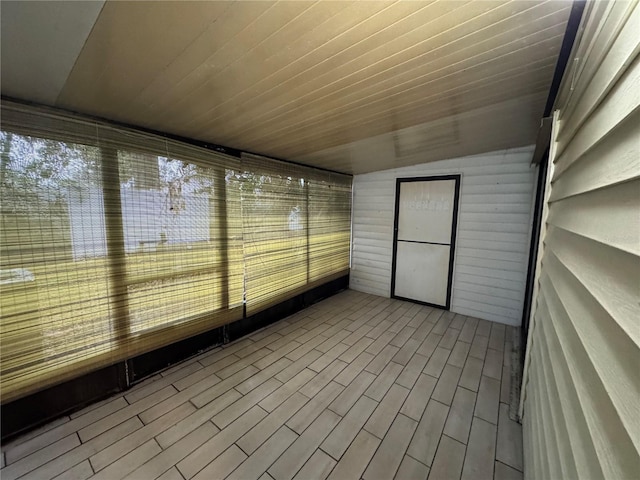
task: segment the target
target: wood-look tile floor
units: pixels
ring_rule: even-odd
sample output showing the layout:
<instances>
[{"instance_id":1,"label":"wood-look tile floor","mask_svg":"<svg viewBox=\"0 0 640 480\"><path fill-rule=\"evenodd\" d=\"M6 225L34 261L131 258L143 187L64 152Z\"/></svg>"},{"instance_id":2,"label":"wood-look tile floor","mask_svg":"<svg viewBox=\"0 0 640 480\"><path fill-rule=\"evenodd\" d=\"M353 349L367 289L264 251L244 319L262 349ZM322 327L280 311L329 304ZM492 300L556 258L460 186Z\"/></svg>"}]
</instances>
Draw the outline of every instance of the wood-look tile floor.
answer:
<instances>
[{"instance_id":1,"label":"wood-look tile floor","mask_svg":"<svg viewBox=\"0 0 640 480\"><path fill-rule=\"evenodd\" d=\"M520 425L508 418L511 327L409 303L347 290L234 343L211 350L167 370L121 394L60 419L3 446L1 478L58 479L256 479L491 479L522 479L522 438Z\"/></svg>"}]
</instances>

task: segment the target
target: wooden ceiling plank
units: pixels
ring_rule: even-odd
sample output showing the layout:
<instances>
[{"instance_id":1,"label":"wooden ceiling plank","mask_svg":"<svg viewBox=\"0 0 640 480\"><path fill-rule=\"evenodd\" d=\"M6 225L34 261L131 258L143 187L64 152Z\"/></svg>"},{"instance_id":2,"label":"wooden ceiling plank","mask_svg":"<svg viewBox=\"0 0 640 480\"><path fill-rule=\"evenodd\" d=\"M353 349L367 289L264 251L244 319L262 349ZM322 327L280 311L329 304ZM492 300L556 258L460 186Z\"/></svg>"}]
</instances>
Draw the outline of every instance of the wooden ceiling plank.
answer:
<instances>
[{"instance_id":1,"label":"wooden ceiling plank","mask_svg":"<svg viewBox=\"0 0 640 480\"><path fill-rule=\"evenodd\" d=\"M295 139L291 143L272 146L262 144L266 151L280 151L295 159L306 153L320 150L322 146L354 142L353 138L360 139L373 135L382 134L440 118L450 118L451 110L447 99L444 98L429 105L417 104L406 108L392 120L395 124L390 127L387 120L376 116L368 120L363 119L359 122L323 132L317 132L310 130L315 136L304 137L302 133L298 136L293 135L288 138ZM546 78L536 84L522 84L514 86L512 82L506 82L503 89L496 89L492 83L487 85L487 93L480 90L469 99L457 112L462 112L499 103L504 100L507 93L507 99L533 92L538 93L548 91L548 82ZM544 105L540 104L533 111L521 110L521 116L539 118ZM547 77L552 74L554 64L550 62L546 67L546 72L542 76ZM426 116L425 111L430 112ZM536 136L533 132L532 138ZM362 136L364 131L366 136Z\"/></svg>"},{"instance_id":2,"label":"wooden ceiling plank","mask_svg":"<svg viewBox=\"0 0 640 480\"><path fill-rule=\"evenodd\" d=\"M216 109L230 97L235 95L237 91L246 88L254 88L255 82L283 62L290 63L289 53L295 44L301 44L304 40L304 35L309 33L315 27L327 24L349 4L345 2L319 2L312 5L261 42L228 67L212 76L197 90L186 99L188 103L186 108L172 110L172 114L176 122L183 124L187 128L212 109ZM201 97L207 91L207 102L203 104Z\"/></svg>"},{"instance_id":3,"label":"wooden ceiling plank","mask_svg":"<svg viewBox=\"0 0 640 480\"><path fill-rule=\"evenodd\" d=\"M164 116L173 120L175 115L181 116L187 113L192 115L206 102L215 94L216 82L226 82L225 72L233 65L241 61L245 56L296 18L305 11L312 7L313 3L307 2L292 2L282 1L265 11L262 15L231 38L201 65L192 72L178 85L171 90L175 93L166 95L156 104L156 114Z\"/></svg>"},{"instance_id":4,"label":"wooden ceiling plank","mask_svg":"<svg viewBox=\"0 0 640 480\"><path fill-rule=\"evenodd\" d=\"M297 87L312 81L327 71L334 71L353 58L362 53L367 54L375 47L386 42L384 35L389 35L388 29L392 28L399 32L418 28L407 26L413 20L415 24L417 15L420 22L424 23L425 11L429 11L433 5L448 5L448 9L461 8L462 2L451 4L432 2L397 2L380 11L367 14L367 11L361 8L345 12L345 17L350 14L355 15L358 19L354 26L322 43L309 47L309 52L280 71L272 72L265 71L264 79L252 88L254 95L242 101L255 106L272 99L276 92L282 92L288 99L296 97ZM206 113L214 117L242 108L242 104L235 102L225 110L220 105ZM433 18L438 17L438 12L433 12ZM368 5L368 1L361 4ZM194 119L195 123L201 119Z\"/></svg>"},{"instance_id":5,"label":"wooden ceiling plank","mask_svg":"<svg viewBox=\"0 0 640 480\"><path fill-rule=\"evenodd\" d=\"M474 16L472 13L466 13L463 7L467 4L463 2L434 2L426 5L420 2L400 2L397 7L385 10L385 14L372 17L357 31L351 31L341 37L335 39L316 52L316 57L303 72L292 72L284 77L278 77L270 87L264 87L256 98L246 100L262 110L273 108L283 109L292 105L299 105L305 103L304 93L322 92L331 88L336 81L342 78L344 71L348 72L352 69L357 69L355 62L373 62L391 55L391 45L399 38L406 36L408 32L417 37L424 38L424 31L430 25L437 25L440 19L457 11L465 12L464 15ZM482 2L473 8L475 13L486 10L494 2ZM204 125L205 129L216 121L213 120ZM422 6L418 10L413 5ZM416 11L409 11L410 6ZM226 117L224 122L230 121Z\"/></svg>"},{"instance_id":6,"label":"wooden ceiling plank","mask_svg":"<svg viewBox=\"0 0 640 480\"><path fill-rule=\"evenodd\" d=\"M372 134L377 135L390 132L389 125L380 119L374 119L358 125L351 125L341 130L326 132L322 136L302 139L298 142L266 148L265 152L274 150L286 154L289 158L296 159L305 154L322 149L324 147L353 142L352 138L363 139ZM408 128L422 121L428 121L439 118L449 118L444 115L451 112L445 100L439 104L434 106L433 115L424 116L424 106L420 105L415 106L403 113L402 117L396 122L397 128ZM503 95L495 94L469 103L464 106L468 109L487 106L505 99ZM540 93L546 91L546 83L539 85L536 90L531 86L519 89L515 87L508 92L513 95L517 93ZM534 111L521 110L522 117L535 117L542 107L538 105ZM366 132L366 136L362 136L361 132ZM467 110L459 110L462 112Z\"/></svg>"},{"instance_id":7,"label":"wooden ceiling plank","mask_svg":"<svg viewBox=\"0 0 640 480\"><path fill-rule=\"evenodd\" d=\"M420 125L432 122L436 122L440 119L448 119L456 116L451 116L445 98L440 101L428 106L416 105L404 112L402 120L409 125ZM349 132L337 131L330 133L326 139L320 138L315 144L313 138L307 138L298 145L289 146L287 153L292 159L304 158L310 152L323 150L319 145L331 144L336 145L354 143L350 139ZM499 91L492 89L493 93L482 94L473 104L467 105L467 109L490 108L494 104L504 103L504 95ZM545 80L534 86L518 84L507 87L509 98L519 98L528 94L534 88L536 92L544 92L549 82ZM382 120L377 118L349 127L353 130L363 129L368 132L376 132L372 135L381 135L389 132L388 127ZM520 114L524 117L538 118L544 104L539 104L534 111L522 109ZM550 64L547 69L551 72L553 68ZM268 150L264 150L265 153L274 154ZM431 114L425 117L425 111ZM461 110L459 114L463 114L465 110ZM405 127L404 130L411 127Z\"/></svg>"},{"instance_id":8,"label":"wooden ceiling plank","mask_svg":"<svg viewBox=\"0 0 640 480\"><path fill-rule=\"evenodd\" d=\"M343 10L323 23L318 24L304 35L298 38L285 48L275 53L263 62L255 62L260 68L258 77L243 77L243 82L239 86L234 86L237 91L231 94L213 108L205 112L205 117L208 121L214 116L219 117L218 112L225 112L242 110L245 105L255 105L263 94L262 88L272 87L290 79L298 71L303 71L317 64L317 51L341 36L361 26L373 17L393 7L386 2L361 2L353 2L352 6ZM199 119L195 118L189 123L197 123ZM275 60L282 56L280 64Z\"/></svg>"},{"instance_id":9,"label":"wooden ceiling plank","mask_svg":"<svg viewBox=\"0 0 640 480\"><path fill-rule=\"evenodd\" d=\"M377 134L388 132L391 127L393 131L440 118L448 118L452 115L483 106L503 102L514 96L523 95L529 92L538 92L545 89L547 81L543 80L534 84L514 84L508 81L500 84L506 95L499 89L494 88L494 84L488 82L483 86L479 86L476 94L466 96L464 104L458 110L452 110L448 99L444 97L432 99L428 104L417 102L408 106L391 119L375 116L361 119L358 123L345 124L342 129L325 129L314 136L304 136L301 132L299 136L288 138L295 139L300 138L298 150L304 147L305 153L314 150L320 150L317 145L328 144L336 144L341 138L344 143L348 143L360 138L360 134L365 131ZM293 145L291 141L288 145L269 146L268 148L282 148ZM549 63L546 67L547 73L553 68ZM395 126L388 126L392 121ZM523 112L523 116L530 112ZM307 131L316 134L313 130ZM298 151L298 155L302 152Z\"/></svg>"},{"instance_id":10,"label":"wooden ceiling plank","mask_svg":"<svg viewBox=\"0 0 640 480\"><path fill-rule=\"evenodd\" d=\"M323 124L292 129L279 136L273 136L253 143L267 149L282 148L294 142L306 145L307 149L315 148L317 143L325 141L334 144L341 138L348 142L367 136L366 127L376 124L379 128L385 128L389 131L410 126L411 122L420 123L428 117L438 114L448 115L468 109L469 103L486 102L484 91L496 92L499 100L506 100L517 79L521 80L521 87L532 89L534 85L542 85L542 89L548 89L548 78L552 75L554 62L550 61L529 66L537 69L536 78L542 78L539 82L531 83L532 74L528 67L518 75L511 75L502 79L490 79L476 85L476 90L453 89L442 95L434 95L427 101L420 100L396 106L392 104L386 106L387 115L378 113L365 116L349 115ZM414 109L421 112L421 118L407 112ZM443 107L437 111L433 110L434 102Z\"/></svg>"},{"instance_id":11,"label":"wooden ceiling plank","mask_svg":"<svg viewBox=\"0 0 640 480\"><path fill-rule=\"evenodd\" d=\"M359 106L349 105L342 109L331 109L326 116L316 119L297 118L295 122L296 128L286 125L278 131L260 129L254 124L254 134L242 137L242 141L263 141L267 146L272 139L279 138L280 134L288 136L295 136L297 130L313 128L320 125L339 124L342 129L345 125L338 120L341 118L350 118L358 122L365 116L393 116L394 112L400 111L406 104L412 103L417 99L423 102L429 98L444 96L452 97L457 92L471 90L476 83L507 76L512 72L516 72L521 69L529 69L539 61L546 61L551 57L542 49L534 45L526 47L520 51L511 52L502 59L497 59L466 69L464 77L452 75L437 78L426 84L416 86L398 93L388 94L379 100L366 102ZM555 45L558 39L552 37L539 43ZM374 109L379 106L378 110Z\"/></svg>"},{"instance_id":12,"label":"wooden ceiling plank","mask_svg":"<svg viewBox=\"0 0 640 480\"><path fill-rule=\"evenodd\" d=\"M398 76L387 79L383 82L369 86L361 86L361 91L354 94L341 96L332 102L326 100L326 108L315 109L310 105L305 106L305 118L300 120L310 122L315 119L323 122L327 120L325 112L338 113L342 111L352 111L360 105L372 106L374 101L381 98L386 101L394 95L403 95L415 88L419 88L421 97L427 89L430 79L439 80L449 76L451 81L455 81L461 71L467 71L477 67L489 61L497 61L505 51L521 56L524 62L528 60L525 56L529 53L520 49L515 50L512 46L522 44L535 48L537 44L530 45L530 39L523 37L505 45L500 37L495 41L499 47L491 51L487 45L482 44L461 51L456 51L451 55L444 55L435 62L427 65L420 72L422 76L416 71L406 82L401 81L407 76L402 71ZM564 24L559 24L531 35L537 39L544 38L553 38L563 34ZM272 131L283 124L288 128L287 122L279 122L275 119L269 119L268 124ZM225 132L224 128L216 129L216 133L222 136ZM237 135L242 139L242 130L237 129ZM260 124L254 119L253 128ZM352 96L357 98L353 101L349 101ZM476 52L468 51L473 48Z\"/></svg>"},{"instance_id":13,"label":"wooden ceiling plank","mask_svg":"<svg viewBox=\"0 0 640 480\"><path fill-rule=\"evenodd\" d=\"M384 80L399 85L402 77L418 77L418 73L410 67L416 65L424 72L432 72L436 69L426 60L430 56L439 61L448 54L440 51L448 48L454 52L461 50L449 43L440 43L440 37L436 36L419 43L413 50L419 52L418 56L395 60L400 63L392 63L398 55L389 56L380 62L391 66L376 74L377 64L373 64L362 70L358 79L352 75L337 80L345 86L322 95L328 87L319 87L306 96L289 93L295 100L287 110L282 98L275 98L271 103L277 105L273 111L260 115L260 111L267 109L270 102L266 102L250 110L252 126L264 119L273 127L277 124L278 117L289 118L291 109L302 103L306 114L312 115L314 102L320 104L319 109L329 111L333 105L327 104L328 99L335 98L344 106L349 101L348 91L356 91L355 95L360 95L366 90L376 88L382 96L388 94L373 81L378 77L395 69L400 72L400 78L392 77ZM516 24L531 25L541 21L541 29L546 26L545 21L552 12L557 13L558 6L548 3L537 5L524 12L519 12L513 16L499 20L494 16L486 21L483 26L476 17L471 20L466 33L456 28L449 32L449 39L455 41L456 37L464 39L464 35L469 35L468 44L479 51L481 46L475 36L483 35L490 38L491 32L499 32L502 36L506 27L500 23L510 20ZM218 133L225 134L225 127L235 129L239 135L243 134L243 126L248 125L248 119L241 115L225 118L224 122L217 126L213 119L203 126L203 130L215 126ZM522 41L526 32L518 32L516 27L511 30L513 41ZM492 48L486 44L484 54ZM331 75L338 76L338 71L331 71ZM496 41L503 44L508 40L502 39ZM530 13L525 17L520 17L525 12ZM509 14L507 9L502 14ZM281 113L274 116L277 111ZM492 29L484 32L488 28Z\"/></svg>"},{"instance_id":14,"label":"wooden ceiling plank","mask_svg":"<svg viewBox=\"0 0 640 480\"><path fill-rule=\"evenodd\" d=\"M350 0L339 2L108 2L86 43L58 99L58 106L206 141L353 172L384 166L384 154L399 163L459 154L472 148L509 147L532 139L549 85L569 12L570 1L482 1L363 2ZM486 115L503 115L488 123Z\"/></svg>"},{"instance_id":15,"label":"wooden ceiling plank","mask_svg":"<svg viewBox=\"0 0 640 480\"><path fill-rule=\"evenodd\" d=\"M221 17L215 22L210 25L208 29L195 39L184 52L167 65L141 93L134 101L134 107L153 112L158 112L157 100L166 97L176 98L176 92L187 86L189 81L197 83L197 78L206 75L207 68L214 64L215 52L223 47L254 22L259 21L266 11L273 7L273 2L225 2L227 8Z\"/></svg>"},{"instance_id":16,"label":"wooden ceiling plank","mask_svg":"<svg viewBox=\"0 0 640 480\"><path fill-rule=\"evenodd\" d=\"M345 96L342 102L342 110L349 110L363 104L370 106L377 99L383 98L388 101L390 97L399 96L403 96L416 89L419 89L417 95L423 97L429 83L428 78L438 79L452 71L450 80L455 83L458 72L476 68L483 63L482 61L472 64L470 60L480 60L483 58L491 58L491 53L483 51L476 57L472 57L469 51L469 57L462 62L447 64L444 59L445 68L439 68L435 65L432 66L432 70L424 76L412 78L407 83L401 83L402 78L394 77L374 86L363 88L363 93L367 93L371 92L370 96L357 98L357 101L350 102L349 96ZM547 30L545 33L549 33L552 38L562 34L563 30L563 24ZM505 51L507 46L504 45L495 51L496 56L499 56L500 50ZM311 114L314 112L310 109L305 111L308 115L307 120L312 119ZM276 122L268 122L272 128L276 126ZM339 109L339 105L331 106L328 109L334 108Z\"/></svg>"}]
</instances>

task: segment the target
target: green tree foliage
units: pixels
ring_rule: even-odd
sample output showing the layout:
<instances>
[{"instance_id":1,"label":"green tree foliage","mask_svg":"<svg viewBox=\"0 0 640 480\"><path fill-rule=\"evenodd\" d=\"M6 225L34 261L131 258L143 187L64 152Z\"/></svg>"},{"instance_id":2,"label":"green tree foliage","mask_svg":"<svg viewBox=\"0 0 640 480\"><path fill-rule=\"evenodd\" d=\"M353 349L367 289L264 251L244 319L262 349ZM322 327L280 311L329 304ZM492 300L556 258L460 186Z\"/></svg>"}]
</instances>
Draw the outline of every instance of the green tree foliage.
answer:
<instances>
[{"instance_id":1,"label":"green tree foliage","mask_svg":"<svg viewBox=\"0 0 640 480\"><path fill-rule=\"evenodd\" d=\"M19 135L8 132L0 132L0 178L2 210L6 212L40 215L46 214L51 215L60 210L65 200L66 191L70 188L77 188L97 185L100 181L98 150L94 147Z\"/></svg>"}]
</instances>

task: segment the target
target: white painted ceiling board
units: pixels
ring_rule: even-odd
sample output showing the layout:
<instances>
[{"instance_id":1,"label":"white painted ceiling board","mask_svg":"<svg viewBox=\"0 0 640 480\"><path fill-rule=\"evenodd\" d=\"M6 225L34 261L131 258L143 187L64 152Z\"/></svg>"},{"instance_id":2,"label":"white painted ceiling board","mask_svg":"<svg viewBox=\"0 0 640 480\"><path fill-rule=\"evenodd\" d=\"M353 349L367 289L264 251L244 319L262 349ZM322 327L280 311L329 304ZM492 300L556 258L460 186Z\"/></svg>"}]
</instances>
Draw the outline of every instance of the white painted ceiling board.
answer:
<instances>
[{"instance_id":1,"label":"white painted ceiling board","mask_svg":"<svg viewBox=\"0 0 640 480\"><path fill-rule=\"evenodd\" d=\"M2 94L50 105L54 104L67 79L84 44L103 6L104 1L2 1L0 5L1 37L1 74Z\"/></svg>"},{"instance_id":2,"label":"white painted ceiling board","mask_svg":"<svg viewBox=\"0 0 640 480\"><path fill-rule=\"evenodd\" d=\"M337 81L331 82L339 73L335 70L325 72L319 70L310 87L291 85L299 91L311 90L305 97L305 125L313 120L324 123L328 114L335 115L345 110L358 119L361 115L353 109L359 107L368 113L378 100L395 112L402 109L403 104L419 102L423 105L430 97L439 98L443 92L434 89L432 83L436 81L449 88L463 89L472 79L473 67L480 68L478 78L487 79L487 72L497 73L495 63L499 61L502 75L512 66L530 66L538 58L549 58L548 51L535 43L545 40L557 44L557 36L564 34L564 23L545 15L540 6L527 12L529 17L521 16L523 21L535 15L541 15L534 24L534 34L527 23L517 26L517 38L514 31L504 32L504 20L493 24L500 17L485 15L490 17L485 28L481 28L477 18L440 34L429 30L430 38L424 38L424 31L420 29L406 41L376 46L375 51L367 51L364 59L357 58L339 67L346 75ZM274 105L279 122L269 124L272 129L283 123L291 112L286 105ZM451 12L451 22L462 22L460 8ZM353 74L348 72L352 63L362 68ZM250 129L244 121L244 129L240 133ZM477 2L473 5L477 7L487 2ZM428 85L429 96L425 96L425 89ZM561 27L547 31L552 26ZM261 139L268 138L269 131ZM466 73L459 76L461 69ZM461 39L457 35L467 35ZM447 92L448 99L453 95Z\"/></svg>"},{"instance_id":3,"label":"white painted ceiling board","mask_svg":"<svg viewBox=\"0 0 640 480\"><path fill-rule=\"evenodd\" d=\"M199 140L350 173L372 171L368 163L329 154L333 149L344 151L378 136L398 133L402 161L425 161L533 143L571 8L571 1L499 1L422 1L412 2L377 1L157 2L107 1L83 47L74 50L77 58L65 83L43 95L34 82L18 82L13 71L20 62L3 65L2 93ZM36 17L22 16L13 24L14 34L29 37L34 47L23 55L2 31L3 52L32 68L30 76L45 80L56 65L41 64L36 45L57 52L63 49L42 36L28 36L39 26ZM492 119L476 133L470 124L463 133L457 126L461 119L484 110L509 117L509 128L503 129L504 119ZM405 128L439 124L438 134L406 147ZM375 168L395 168L394 157L376 159ZM50 8L39 3L32 7L43 15ZM71 37L72 27L60 26Z\"/></svg>"}]
</instances>

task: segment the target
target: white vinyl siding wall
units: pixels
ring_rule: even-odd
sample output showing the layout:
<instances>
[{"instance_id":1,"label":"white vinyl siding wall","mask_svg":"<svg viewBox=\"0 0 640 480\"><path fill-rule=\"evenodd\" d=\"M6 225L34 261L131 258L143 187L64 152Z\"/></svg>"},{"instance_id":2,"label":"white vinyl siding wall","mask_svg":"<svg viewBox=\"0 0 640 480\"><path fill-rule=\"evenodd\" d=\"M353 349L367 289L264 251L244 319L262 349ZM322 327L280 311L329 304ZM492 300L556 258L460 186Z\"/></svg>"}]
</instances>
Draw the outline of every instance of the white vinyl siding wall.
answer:
<instances>
[{"instance_id":1,"label":"white vinyl siding wall","mask_svg":"<svg viewBox=\"0 0 640 480\"><path fill-rule=\"evenodd\" d=\"M461 184L451 308L453 312L513 325L520 325L521 321L531 225L532 200L537 170L530 165L533 151L532 146L428 163L354 176L353 192L352 262L350 276L350 289L390 297L396 179L461 173Z\"/></svg>"},{"instance_id":2,"label":"white vinyl siding wall","mask_svg":"<svg viewBox=\"0 0 640 480\"><path fill-rule=\"evenodd\" d=\"M550 156L552 170L541 262L525 364L522 404L524 443L525 477L529 479L587 479L591 478L636 479L640 473L640 68L638 56L640 48L640 9L635 2L596 2L588 4L583 21L584 33L572 56L579 60L569 64L557 103Z\"/></svg>"}]
</instances>

